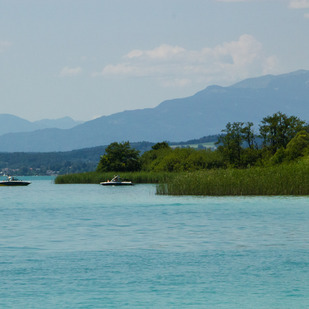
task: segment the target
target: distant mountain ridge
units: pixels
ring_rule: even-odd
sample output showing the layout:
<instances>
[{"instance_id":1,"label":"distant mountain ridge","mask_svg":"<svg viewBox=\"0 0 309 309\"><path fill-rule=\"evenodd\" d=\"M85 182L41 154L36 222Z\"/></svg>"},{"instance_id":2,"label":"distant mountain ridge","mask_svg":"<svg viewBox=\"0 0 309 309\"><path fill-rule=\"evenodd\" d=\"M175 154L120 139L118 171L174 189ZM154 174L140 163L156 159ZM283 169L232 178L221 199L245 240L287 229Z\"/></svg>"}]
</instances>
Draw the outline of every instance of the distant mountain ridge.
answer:
<instances>
[{"instance_id":1,"label":"distant mountain ridge","mask_svg":"<svg viewBox=\"0 0 309 309\"><path fill-rule=\"evenodd\" d=\"M166 141L179 141L199 138L202 136L219 134L228 122L241 121L250 121L257 124L265 117L279 111L291 115L295 115L306 121L309 120L309 71L302 70L277 76L271 75L247 79L228 87L210 86L190 97L165 101L154 108L126 111L108 116L104 116L84 123L69 129L47 129L24 133L12 133L0 136L0 151L12 152L16 151L33 152L66 151L109 144L115 141L119 142L128 140L132 142L147 141L153 142Z\"/></svg>"},{"instance_id":2,"label":"distant mountain ridge","mask_svg":"<svg viewBox=\"0 0 309 309\"><path fill-rule=\"evenodd\" d=\"M83 123L80 121L76 121L69 117L65 117L57 119L44 119L37 121L31 122L22 118L9 114L0 114L0 135L10 133L25 132L29 132L37 130L49 128L68 129L72 128L77 125Z\"/></svg>"},{"instance_id":3,"label":"distant mountain ridge","mask_svg":"<svg viewBox=\"0 0 309 309\"><path fill-rule=\"evenodd\" d=\"M74 127L78 125L83 123L83 121L79 121L75 120L70 117L66 116L67 117L64 117L56 119L44 119L33 122L35 125L41 129L52 128L65 129L69 129Z\"/></svg>"}]
</instances>

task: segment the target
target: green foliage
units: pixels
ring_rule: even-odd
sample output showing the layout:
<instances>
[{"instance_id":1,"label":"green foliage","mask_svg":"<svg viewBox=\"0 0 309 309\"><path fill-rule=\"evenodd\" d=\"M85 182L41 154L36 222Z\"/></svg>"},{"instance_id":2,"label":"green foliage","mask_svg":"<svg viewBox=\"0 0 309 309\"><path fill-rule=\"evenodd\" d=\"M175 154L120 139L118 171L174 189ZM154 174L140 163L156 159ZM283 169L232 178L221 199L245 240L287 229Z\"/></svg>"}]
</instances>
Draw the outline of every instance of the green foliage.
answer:
<instances>
[{"instance_id":1,"label":"green foliage","mask_svg":"<svg viewBox=\"0 0 309 309\"><path fill-rule=\"evenodd\" d=\"M163 147L165 148L159 148L156 150L152 150L144 153L141 158L142 166L142 170L147 171L151 171L160 172L158 171L175 172L190 171L203 169L218 168L224 167L225 165L222 154L216 151L206 150L197 150L190 148L178 148L174 149Z\"/></svg>"},{"instance_id":2,"label":"green foliage","mask_svg":"<svg viewBox=\"0 0 309 309\"><path fill-rule=\"evenodd\" d=\"M168 153L169 154L165 155L156 167L157 172L158 171L179 172L186 170L186 161L187 159L194 150L189 148L185 149L176 148Z\"/></svg>"},{"instance_id":3,"label":"green foliage","mask_svg":"<svg viewBox=\"0 0 309 309\"><path fill-rule=\"evenodd\" d=\"M194 151L187 157L186 162L186 171L194 171L206 169L225 168L226 166L224 159L221 153L217 151L213 151L209 149L207 150L198 150Z\"/></svg>"},{"instance_id":4,"label":"green foliage","mask_svg":"<svg viewBox=\"0 0 309 309\"><path fill-rule=\"evenodd\" d=\"M296 136L287 144L286 151L286 157L287 157L289 161L294 160L304 155L308 149L309 145L309 133L304 130L298 132Z\"/></svg>"},{"instance_id":5,"label":"green foliage","mask_svg":"<svg viewBox=\"0 0 309 309\"><path fill-rule=\"evenodd\" d=\"M280 164L284 162L290 162L302 157L308 153L309 147L309 133L304 130L302 130L296 134L287 145L285 150L283 147L279 148L276 152L270 159L270 163L273 164Z\"/></svg>"},{"instance_id":6,"label":"green foliage","mask_svg":"<svg viewBox=\"0 0 309 309\"><path fill-rule=\"evenodd\" d=\"M284 148L282 147L280 148L276 151L276 152L270 159L270 164L273 164L274 165L283 163L286 157L286 152Z\"/></svg>"},{"instance_id":7,"label":"green foliage","mask_svg":"<svg viewBox=\"0 0 309 309\"><path fill-rule=\"evenodd\" d=\"M165 142L160 142L155 144L155 145L152 146L152 150L166 149L170 149L170 147L167 142L163 141Z\"/></svg>"},{"instance_id":8,"label":"green foliage","mask_svg":"<svg viewBox=\"0 0 309 309\"><path fill-rule=\"evenodd\" d=\"M249 159L249 152L246 153L246 158L243 158L244 152L244 143L247 143L249 149L254 149L255 136L252 128L254 124L250 122L246 123L242 122L237 122L231 123L229 122L224 130L221 131L225 133L220 136L217 144L221 145L218 148L224 157L226 161L230 166L237 167L242 167L246 166L247 162L252 163L254 156L251 155Z\"/></svg>"},{"instance_id":9,"label":"green foliage","mask_svg":"<svg viewBox=\"0 0 309 309\"><path fill-rule=\"evenodd\" d=\"M263 143L265 147L267 147L271 150L273 154L282 147L286 148L287 145L291 140L299 131L304 130L306 126L304 121L300 120L298 117L292 116L289 117L285 114L279 112L267 117L266 117L261 121L260 130L260 135L263 139Z\"/></svg>"},{"instance_id":10,"label":"green foliage","mask_svg":"<svg viewBox=\"0 0 309 309\"><path fill-rule=\"evenodd\" d=\"M140 170L139 152L131 147L129 142L120 143L114 142L108 146L105 150L105 154L101 158L97 168L97 172L107 172L111 171L120 172L125 172L136 171Z\"/></svg>"},{"instance_id":11,"label":"green foliage","mask_svg":"<svg viewBox=\"0 0 309 309\"><path fill-rule=\"evenodd\" d=\"M63 175L58 175L55 179L55 184L99 184L102 180L103 182L102 174L97 172L85 172L83 173L78 173Z\"/></svg>"},{"instance_id":12,"label":"green foliage","mask_svg":"<svg viewBox=\"0 0 309 309\"><path fill-rule=\"evenodd\" d=\"M154 147L156 148L146 152L142 155L140 160L143 172L144 171L158 171L161 169L157 168L157 167L162 159L171 152L174 151L169 147Z\"/></svg>"},{"instance_id":13,"label":"green foliage","mask_svg":"<svg viewBox=\"0 0 309 309\"><path fill-rule=\"evenodd\" d=\"M263 151L259 149L253 148L251 148L247 147L249 148L245 148L242 150L241 161L241 167L245 168L249 168L255 166L261 165L261 161L263 156Z\"/></svg>"},{"instance_id":14,"label":"green foliage","mask_svg":"<svg viewBox=\"0 0 309 309\"><path fill-rule=\"evenodd\" d=\"M247 122L246 124L242 124L241 131L241 136L243 141L247 143L248 148L253 149L255 148L255 136L254 132L253 127L254 124L251 122Z\"/></svg>"},{"instance_id":15,"label":"green foliage","mask_svg":"<svg viewBox=\"0 0 309 309\"><path fill-rule=\"evenodd\" d=\"M57 173L61 174L70 173L74 173L90 171L95 169L98 163L100 155L98 150L91 152L91 150L86 151L78 150L79 151L61 152L39 153L24 153L20 152L14 153L0 153L0 170L1 170L12 175L45 175L49 173ZM102 147L100 147L100 151L102 154Z\"/></svg>"},{"instance_id":16,"label":"green foliage","mask_svg":"<svg viewBox=\"0 0 309 309\"><path fill-rule=\"evenodd\" d=\"M204 171L200 171L183 174L176 174L176 176L168 180L167 183L158 185L157 190L157 194L180 195L193 195L216 196L230 196L253 195L309 195L309 161L302 161L291 164L283 164L276 166L265 168L235 169L220 169Z\"/></svg>"},{"instance_id":17,"label":"green foliage","mask_svg":"<svg viewBox=\"0 0 309 309\"><path fill-rule=\"evenodd\" d=\"M309 135L305 122L293 116L289 117L282 113L278 113L264 118L260 127L260 135L263 139L263 146L258 149L253 128L253 122L240 122L228 123L217 143L219 145L217 150L211 150L187 148L171 148L167 142L158 143L152 146L151 150L145 152L139 157L139 151L131 148L129 142L121 143L113 143L108 146L97 167L97 173L84 175L57 177L57 182L87 182L98 183L111 177L117 172L121 172L121 176L137 183L154 182L168 183L158 189L160 193L165 194L229 195L250 195L255 194L259 195L286 194L305 194L306 190L300 187L300 182L293 183L293 177L305 177L298 165L292 165L286 164L304 156L309 153ZM309 163L304 167L309 171ZM138 173L127 174L135 171L142 171Z\"/></svg>"},{"instance_id":18,"label":"green foliage","mask_svg":"<svg viewBox=\"0 0 309 309\"><path fill-rule=\"evenodd\" d=\"M287 161L291 161L298 157L303 156L308 145L307 132L304 130L308 128L305 122L294 116L289 116L279 112L264 118L263 119L260 126L260 136L263 140L263 147L261 151L256 147L255 136L253 130L253 123L249 122L245 123L241 122L228 123L225 129L221 131L226 134L220 136L217 144L219 144L218 150L221 152L228 166L232 167L241 168L256 166L266 166L280 164ZM298 132L303 132L298 136Z\"/></svg>"}]
</instances>

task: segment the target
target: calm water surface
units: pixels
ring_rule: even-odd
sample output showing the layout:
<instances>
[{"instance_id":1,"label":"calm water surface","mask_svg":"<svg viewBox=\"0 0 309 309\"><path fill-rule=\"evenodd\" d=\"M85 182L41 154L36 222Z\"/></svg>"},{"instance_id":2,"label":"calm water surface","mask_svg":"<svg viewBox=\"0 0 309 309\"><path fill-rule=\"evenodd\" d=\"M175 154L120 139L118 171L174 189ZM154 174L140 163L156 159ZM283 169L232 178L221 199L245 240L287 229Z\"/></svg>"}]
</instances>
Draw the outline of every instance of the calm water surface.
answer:
<instances>
[{"instance_id":1,"label":"calm water surface","mask_svg":"<svg viewBox=\"0 0 309 309\"><path fill-rule=\"evenodd\" d=\"M99 185L55 185L50 178L32 178L32 184L27 187L0 187L0 308L279 308L309 308L309 197L171 197L155 195L155 185L138 185L131 187L103 187Z\"/></svg>"}]
</instances>

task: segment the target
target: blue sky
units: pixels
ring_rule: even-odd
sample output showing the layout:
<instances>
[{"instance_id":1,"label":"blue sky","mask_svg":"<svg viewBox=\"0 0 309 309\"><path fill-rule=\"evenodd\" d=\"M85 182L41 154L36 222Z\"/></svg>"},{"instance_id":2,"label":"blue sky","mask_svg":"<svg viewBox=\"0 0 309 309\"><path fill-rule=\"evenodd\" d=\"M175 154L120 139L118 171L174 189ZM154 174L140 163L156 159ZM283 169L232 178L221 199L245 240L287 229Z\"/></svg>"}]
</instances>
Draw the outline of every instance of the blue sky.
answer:
<instances>
[{"instance_id":1,"label":"blue sky","mask_svg":"<svg viewBox=\"0 0 309 309\"><path fill-rule=\"evenodd\" d=\"M189 96L213 84L227 86L246 78L269 74L279 74L301 69L309 69L309 0L34 0L0 0L0 113L13 114L31 121L47 118L57 118L69 116L77 120L89 120L97 117L127 110L154 107L167 99Z\"/></svg>"}]
</instances>

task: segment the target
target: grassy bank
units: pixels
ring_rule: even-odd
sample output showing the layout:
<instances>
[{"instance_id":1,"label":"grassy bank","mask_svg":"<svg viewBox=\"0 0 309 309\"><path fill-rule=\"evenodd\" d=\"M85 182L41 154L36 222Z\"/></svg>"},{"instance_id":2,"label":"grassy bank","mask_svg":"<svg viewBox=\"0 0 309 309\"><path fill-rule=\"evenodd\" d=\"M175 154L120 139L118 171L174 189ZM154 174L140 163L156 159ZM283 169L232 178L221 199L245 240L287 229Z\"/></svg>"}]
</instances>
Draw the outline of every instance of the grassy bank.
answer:
<instances>
[{"instance_id":1,"label":"grassy bank","mask_svg":"<svg viewBox=\"0 0 309 309\"><path fill-rule=\"evenodd\" d=\"M90 172L85 173L72 174L56 176L58 177L54 180L56 184L99 184L99 183L107 180L111 180L116 173L114 172L106 173ZM129 180L135 183L155 183L155 184L167 182L172 176L172 174L167 172L124 172L120 174L122 179Z\"/></svg>"},{"instance_id":2,"label":"grassy bank","mask_svg":"<svg viewBox=\"0 0 309 309\"><path fill-rule=\"evenodd\" d=\"M262 195L266 196L277 195L309 195L309 163L304 162L265 168L236 169L201 171L199 172L188 173L171 178L166 184L160 184L157 188L157 193L164 195L193 195L216 196L230 196L253 195Z\"/></svg>"},{"instance_id":3,"label":"grassy bank","mask_svg":"<svg viewBox=\"0 0 309 309\"><path fill-rule=\"evenodd\" d=\"M151 183L158 184L157 189L157 194L166 195L186 195L209 196L230 196L253 195L265 196L278 195L309 195L309 160L291 164L283 164L278 166L263 168L237 169L217 169L192 172L171 173L167 172L145 172L121 173L122 179L131 180L134 184L143 183ZM107 173L90 172L86 173L64 175L58 176L55 180L56 184L84 184L88 183L97 184L108 179L112 179L115 173Z\"/></svg>"}]
</instances>

